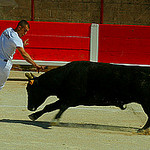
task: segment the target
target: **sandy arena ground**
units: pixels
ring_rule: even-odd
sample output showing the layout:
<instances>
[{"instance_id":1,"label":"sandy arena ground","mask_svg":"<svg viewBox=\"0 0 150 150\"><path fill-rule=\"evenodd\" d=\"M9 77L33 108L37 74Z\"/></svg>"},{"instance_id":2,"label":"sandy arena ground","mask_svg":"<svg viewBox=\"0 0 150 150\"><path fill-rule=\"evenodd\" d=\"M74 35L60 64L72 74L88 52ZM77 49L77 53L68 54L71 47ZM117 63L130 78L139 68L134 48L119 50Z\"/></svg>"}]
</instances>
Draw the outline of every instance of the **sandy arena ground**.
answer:
<instances>
[{"instance_id":1,"label":"sandy arena ground","mask_svg":"<svg viewBox=\"0 0 150 150\"><path fill-rule=\"evenodd\" d=\"M29 119L28 116L31 112L27 110L27 94L25 89L27 82L25 81L7 81L5 86L0 93L0 107L1 111L0 116L0 150L150 150L150 135L139 135L135 132L143 126L147 118L140 105L133 103L134 104L129 104L127 109L123 111L118 108L114 107L95 107L97 106L90 107L78 106L80 107L72 108L68 109L63 115L61 119L61 124L58 126L50 126L49 122L50 122L58 111L51 112L44 115L36 121L34 122ZM24 72L11 71L10 78L24 78ZM50 103L56 100L58 98L53 96L49 98L46 102L39 110L46 104Z\"/></svg>"}]
</instances>

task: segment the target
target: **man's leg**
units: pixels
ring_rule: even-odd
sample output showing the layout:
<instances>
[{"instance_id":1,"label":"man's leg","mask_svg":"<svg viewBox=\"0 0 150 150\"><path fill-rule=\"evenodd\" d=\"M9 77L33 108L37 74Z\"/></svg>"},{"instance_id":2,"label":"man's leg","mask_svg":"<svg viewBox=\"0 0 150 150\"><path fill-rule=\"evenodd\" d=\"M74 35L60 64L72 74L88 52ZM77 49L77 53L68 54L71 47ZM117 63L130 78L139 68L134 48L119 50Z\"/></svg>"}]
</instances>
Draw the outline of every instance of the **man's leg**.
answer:
<instances>
[{"instance_id":1,"label":"man's leg","mask_svg":"<svg viewBox=\"0 0 150 150\"><path fill-rule=\"evenodd\" d=\"M6 62L8 63L4 62L0 62L0 90L4 87L5 83L7 80L7 79L9 76L12 65L10 61Z\"/></svg>"}]
</instances>

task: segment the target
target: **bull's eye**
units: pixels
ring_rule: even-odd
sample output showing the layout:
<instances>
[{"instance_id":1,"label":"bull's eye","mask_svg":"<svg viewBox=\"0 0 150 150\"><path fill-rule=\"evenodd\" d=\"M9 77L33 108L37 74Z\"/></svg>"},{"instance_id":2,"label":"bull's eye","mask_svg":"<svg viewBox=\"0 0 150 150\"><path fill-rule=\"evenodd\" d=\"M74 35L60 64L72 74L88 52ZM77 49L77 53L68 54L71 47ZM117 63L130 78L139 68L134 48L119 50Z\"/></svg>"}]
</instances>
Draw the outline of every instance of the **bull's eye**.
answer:
<instances>
[{"instance_id":1,"label":"bull's eye","mask_svg":"<svg viewBox=\"0 0 150 150\"><path fill-rule=\"evenodd\" d=\"M34 81L35 80L30 80L29 83L31 85L33 85Z\"/></svg>"}]
</instances>

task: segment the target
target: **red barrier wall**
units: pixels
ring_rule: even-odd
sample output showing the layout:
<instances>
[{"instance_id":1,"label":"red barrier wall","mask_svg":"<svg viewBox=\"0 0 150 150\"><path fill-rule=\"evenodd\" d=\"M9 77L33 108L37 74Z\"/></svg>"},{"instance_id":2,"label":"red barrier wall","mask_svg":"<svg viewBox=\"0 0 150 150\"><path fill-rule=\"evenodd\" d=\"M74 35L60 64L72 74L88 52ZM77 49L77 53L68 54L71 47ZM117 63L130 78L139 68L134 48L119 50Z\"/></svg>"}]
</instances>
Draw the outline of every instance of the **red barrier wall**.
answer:
<instances>
[{"instance_id":1,"label":"red barrier wall","mask_svg":"<svg viewBox=\"0 0 150 150\"><path fill-rule=\"evenodd\" d=\"M99 28L99 62L112 63L118 63L137 64L150 64L150 26L137 26L117 25L100 25Z\"/></svg>"},{"instance_id":2,"label":"red barrier wall","mask_svg":"<svg viewBox=\"0 0 150 150\"><path fill-rule=\"evenodd\" d=\"M27 35L23 36L23 40L29 38L29 44L26 48L26 50L31 56L34 60L53 61L71 61L86 60L86 61L90 60L90 42L91 24L77 23L71 23L37 22L30 22L30 30ZM106 63L117 63L138 64L150 64L150 26L144 26L110 25L105 25L99 24L99 50L98 61ZM19 21L2 21L1 19L0 24L0 35L5 28L11 27L15 28L18 22ZM13 59L23 59L19 53L20 52L16 52Z\"/></svg>"},{"instance_id":3,"label":"red barrier wall","mask_svg":"<svg viewBox=\"0 0 150 150\"><path fill-rule=\"evenodd\" d=\"M31 56L34 60L55 61L70 61L85 60L89 60L90 58L90 28L91 24L77 23L61 23L43 22L39 22L29 21L30 27L30 31L23 38L23 40L28 39L29 39L29 44L30 45L26 46L26 50ZM0 21L0 33L2 33L2 31L8 27L11 27L15 28L18 22L16 21ZM17 50L15 56L14 54L14 59L23 59L18 51Z\"/></svg>"}]
</instances>

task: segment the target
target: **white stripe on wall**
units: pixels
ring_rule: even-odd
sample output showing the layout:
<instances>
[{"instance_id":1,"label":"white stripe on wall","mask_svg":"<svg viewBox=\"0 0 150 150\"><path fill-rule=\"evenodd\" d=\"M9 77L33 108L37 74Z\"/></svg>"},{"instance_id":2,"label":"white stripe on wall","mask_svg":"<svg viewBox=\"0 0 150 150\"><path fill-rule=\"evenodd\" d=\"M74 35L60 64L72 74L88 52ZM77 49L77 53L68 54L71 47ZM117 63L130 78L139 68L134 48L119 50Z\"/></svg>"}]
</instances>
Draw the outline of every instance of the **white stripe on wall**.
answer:
<instances>
[{"instance_id":1,"label":"white stripe on wall","mask_svg":"<svg viewBox=\"0 0 150 150\"><path fill-rule=\"evenodd\" d=\"M35 60L35 62L39 65L53 66L62 66L70 62L62 61L45 61ZM12 60L12 61L13 64L17 64L20 65L18 64L23 65L32 65L24 60Z\"/></svg>"},{"instance_id":2,"label":"white stripe on wall","mask_svg":"<svg viewBox=\"0 0 150 150\"><path fill-rule=\"evenodd\" d=\"M98 56L99 42L99 24L97 24L93 23L91 26L91 33L90 48L90 61L97 62L98 62Z\"/></svg>"}]
</instances>

